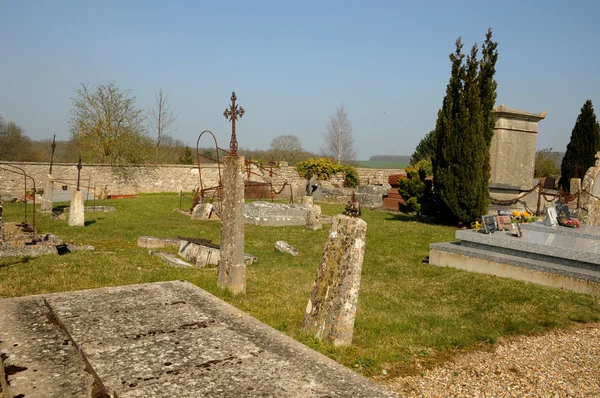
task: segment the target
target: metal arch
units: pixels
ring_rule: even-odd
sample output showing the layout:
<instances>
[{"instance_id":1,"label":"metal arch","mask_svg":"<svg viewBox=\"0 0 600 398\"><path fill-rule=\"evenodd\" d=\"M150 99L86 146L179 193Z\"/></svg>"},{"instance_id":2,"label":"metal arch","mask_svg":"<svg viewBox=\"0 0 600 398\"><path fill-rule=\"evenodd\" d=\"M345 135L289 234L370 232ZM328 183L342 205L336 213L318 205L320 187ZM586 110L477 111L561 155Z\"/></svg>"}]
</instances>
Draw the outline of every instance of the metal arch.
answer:
<instances>
[{"instance_id":1,"label":"metal arch","mask_svg":"<svg viewBox=\"0 0 600 398\"><path fill-rule=\"evenodd\" d=\"M221 164L219 153L222 149L218 147L218 144L215 135L209 130L203 130L200 134L197 140L196 151L196 155L198 167L199 177L199 182L200 194L203 201L204 199L204 195L206 191L214 190L213 198L216 196L220 198L221 196L222 183ZM218 185L215 187L211 187L205 188L202 180L201 167L200 157L211 160L216 162L218 170L219 179L218 180ZM213 139L215 147L216 159L214 159L208 156L202 155L199 152L199 144L200 140L205 133L209 133ZM223 151L227 153L227 151Z\"/></svg>"},{"instance_id":2,"label":"metal arch","mask_svg":"<svg viewBox=\"0 0 600 398\"><path fill-rule=\"evenodd\" d=\"M4 162L0 162L0 169L17 174L23 175L24 179L24 224L27 225L27 178L31 179L33 183L33 188L34 192L33 199L32 222L32 226L35 231L36 200L35 202L36 187L35 180L30 176L21 168ZM20 172L7 168L1 166L6 166L11 167L20 171Z\"/></svg>"}]
</instances>

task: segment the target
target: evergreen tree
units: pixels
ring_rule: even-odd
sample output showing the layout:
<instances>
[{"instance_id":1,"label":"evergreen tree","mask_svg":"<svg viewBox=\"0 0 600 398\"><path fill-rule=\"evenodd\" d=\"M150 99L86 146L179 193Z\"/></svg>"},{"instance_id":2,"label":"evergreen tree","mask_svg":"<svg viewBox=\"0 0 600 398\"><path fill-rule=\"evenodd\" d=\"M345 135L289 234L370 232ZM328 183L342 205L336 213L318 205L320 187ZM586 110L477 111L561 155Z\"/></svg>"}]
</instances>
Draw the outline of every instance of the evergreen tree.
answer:
<instances>
[{"instance_id":1,"label":"evergreen tree","mask_svg":"<svg viewBox=\"0 0 600 398\"><path fill-rule=\"evenodd\" d=\"M184 150L179 159L179 163L182 164L192 164L195 162L194 161L191 149L189 146L186 146Z\"/></svg>"},{"instance_id":2,"label":"evergreen tree","mask_svg":"<svg viewBox=\"0 0 600 398\"><path fill-rule=\"evenodd\" d=\"M571 138L561 165L561 177L558 184L565 190L570 191L570 178L583 178L588 169L595 165L595 155L600 149L600 127L596 118L591 100L587 100L583 106L572 131Z\"/></svg>"},{"instance_id":3,"label":"evergreen tree","mask_svg":"<svg viewBox=\"0 0 600 398\"><path fill-rule=\"evenodd\" d=\"M488 31L483 47L483 57L481 61L477 60L478 48L475 44L463 65L462 42L460 38L456 41L456 51L450 55L452 70L442 107L438 114L435 133L436 139L436 151L433 159L434 181L435 191L441 207L439 216L443 221L468 223L487 213L489 202L488 182L490 173L489 152L495 122L492 111L496 96L496 83L493 78L498 54L496 50L497 43L491 41L491 30Z\"/></svg>"},{"instance_id":4,"label":"evergreen tree","mask_svg":"<svg viewBox=\"0 0 600 398\"><path fill-rule=\"evenodd\" d=\"M431 161L435 153L436 147L435 130L432 130L420 141L410 159L410 165L415 166L419 162L423 160L427 160Z\"/></svg>"}]
</instances>

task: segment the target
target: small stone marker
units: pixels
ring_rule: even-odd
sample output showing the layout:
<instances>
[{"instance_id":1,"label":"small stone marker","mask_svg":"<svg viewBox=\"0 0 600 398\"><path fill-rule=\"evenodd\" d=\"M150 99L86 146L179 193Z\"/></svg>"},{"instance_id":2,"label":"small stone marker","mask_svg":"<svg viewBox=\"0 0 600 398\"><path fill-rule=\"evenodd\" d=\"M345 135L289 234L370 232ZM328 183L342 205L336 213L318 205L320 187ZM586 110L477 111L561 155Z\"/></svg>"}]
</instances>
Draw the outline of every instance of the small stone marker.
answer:
<instances>
[{"instance_id":1,"label":"small stone marker","mask_svg":"<svg viewBox=\"0 0 600 398\"><path fill-rule=\"evenodd\" d=\"M322 224L320 220L321 210L320 205L312 205L309 212L307 213L306 222L305 228L309 230L318 230L322 229Z\"/></svg>"},{"instance_id":2,"label":"small stone marker","mask_svg":"<svg viewBox=\"0 0 600 398\"><path fill-rule=\"evenodd\" d=\"M178 258L174 255L169 253L160 252L156 252L152 250L148 250L150 255L158 257L167 263L171 266L175 267L179 267L188 268L192 267L192 264L186 262Z\"/></svg>"},{"instance_id":3,"label":"small stone marker","mask_svg":"<svg viewBox=\"0 0 600 398\"><path fill-rule=\"evenodd\" d=\"M52 175L48 174L46 179L44 182L44 191L41 204L40 211L46 211L50 212L53 208L53 182L54 180Z\"/></svg>"},{"instance_id":4,"label":"small stone marker","mask_svg":"<svg viewBox=\"0 0 600 398\"><path fill-rule=\"evenodd\" d=\"M291 254L292 256L296 256L299 254L298 250L284 241L277 241L275 245L276 250L282 252Z\"/></svg>"},{"instance_id":5,"label":"small stone marker","mask_svg":"<svg viewBox=\"0 0 600 398\"><path fill-rule=\"evenodd\" d=\"M194 208L191 215L191 219L194 220L209 220L211 217L211 213L212 215L214 207L212 204L208 203L198 203Z\"/></svg>"},{"instance_id":6,"label":"small stone marker","mask_svg":"<svg viewBox=\"0 0 600 398\"><path fill-rule=\"evenodd\" d=\"M73 191L70 207L68 225L71 226L85 226L83 191Z\"/></svg>"},{"instance_id":7,"label":"small stone marker","mask_svg":"<svg viewBox=\"0 0 600 398\"><path fill-rule=\"evenodd\" d=\"M570 181L570 194L572 195L576 194L581 191L581 186L582 182L581 178L571 178Z\"/></svg>"},{"instance_id":8,"label":"small stone marker","mask_svg":"<svg viewBox=\"0 0 600 398\"><path fill-rule=\"evenodd\" d=\"M246 266L244 262L244 175L243 170L244 158L240 156L227 156L225 160L224 177L222 181L223 187L221 235L220 250L221 259L218 264L218 278L217 283L219 287L226 288L234 294L246 293Z\"/></svg>"},{"instance_id":9,"label":"small stone marker","mask_svg":"<svg viewBox=\"0 0 600 398\"><path fill-rule=\"evenodd\" d=\"M332 342L335 346L348 345L352 343L353 331L364 255L367 224L364 220L342 215L338 215L334 217L328 238L306 310L303 325L304 330L327 342Z\"/></svg>"}]
</instances>

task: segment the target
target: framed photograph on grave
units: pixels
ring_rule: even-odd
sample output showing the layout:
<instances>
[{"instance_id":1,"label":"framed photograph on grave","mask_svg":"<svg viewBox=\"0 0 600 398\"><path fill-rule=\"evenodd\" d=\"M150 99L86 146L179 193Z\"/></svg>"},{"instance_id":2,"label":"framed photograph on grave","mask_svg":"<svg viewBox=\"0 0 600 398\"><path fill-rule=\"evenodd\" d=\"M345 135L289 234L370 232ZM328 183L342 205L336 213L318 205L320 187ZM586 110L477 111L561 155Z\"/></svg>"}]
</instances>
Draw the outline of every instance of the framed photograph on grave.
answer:
<instances>
[{"instance_id":1,"label":"framed photograph on grave","mask_svg":"<svg viewBox=\"0 0 600 398\"><path fill-rule=\"evenodd\" d=\"M492 233L498 230L498 226L496 216L493 216L489 215L487 216L482 216L482 223L486 234Z\"/></svg>"},{"instance_id":2,"label":"framed photograph on grave","mask_svg":"<svg viewBox=\"0 0 600 398\"><path fill-rule=\"evenodd\" d=\"M551 208L547 208L547 217L545 221L544 222L545 225L554 226L558 225L556 210L555 211L554 207L549 207Z\"/></svg>"},{"instance_id":3,"label":"framed photograph on grave","mask_svg":"<svg viewBox=\"0 0 600 398\"><path fill-rule=\"evenodd\" d=\"M511 231L513 230L513 226L512 224L510 215L498 215L497 218L497 227L499 231Z\"/></svg>"},{"instance_id":4,"label":"framed photograph on grave","mask_svg":"<svg viewBox=\"0 0 600 398\"><path fill-rule=\"evenodd\" d=\"M564 216L568 219L571 219L570 209L566 203L558 202L554 202L554 207L557 217L560 216Z\"/></svg>"}]
</instances>

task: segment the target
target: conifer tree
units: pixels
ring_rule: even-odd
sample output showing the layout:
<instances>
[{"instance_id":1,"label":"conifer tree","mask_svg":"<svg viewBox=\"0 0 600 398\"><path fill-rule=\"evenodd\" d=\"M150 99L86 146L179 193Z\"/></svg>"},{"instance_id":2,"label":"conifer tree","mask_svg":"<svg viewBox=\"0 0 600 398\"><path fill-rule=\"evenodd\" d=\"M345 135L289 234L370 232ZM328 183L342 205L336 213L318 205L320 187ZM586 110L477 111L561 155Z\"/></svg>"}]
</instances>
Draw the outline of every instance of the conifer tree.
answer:
<instances>
[{"instance_id":1,"label":"conifer tree","mask_svg":"<svg viewBox=\"0 0 600 398\"><path fill-rule=\"evenodd\" d=\"M440 218L445 221L467 223L472 221L487 213L489 202L488 184L490 171L489 158L489 149L493 135L494 119L492 111L496 96L495 65L498 55L496 48L498 44L491 41L491 30L488 31L483 47L483 57L481 61L477 60L478 47L474 45L463 66L462 42L460 38L456 41L456 51L450 55L452 70L445 97L436 124L436 151L433 161L435 191L440 203Z\"/></svg>"},{"instance_id":2,"label":"conifer tree","mask_svg":"<svg viewBox=\"0 0 600 398\"><path fill-rule=\"evenodd\" d=\"M600 127L595 115L592 102L591 100L587 100L583 106L572 131L571 138L561 165L561 177L558 184L565 190L570 191L570 178L583 178L588 169L595 165L595 155L600 149Z\"/></svg>"}]
</instances>

